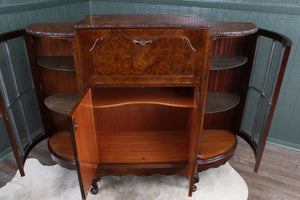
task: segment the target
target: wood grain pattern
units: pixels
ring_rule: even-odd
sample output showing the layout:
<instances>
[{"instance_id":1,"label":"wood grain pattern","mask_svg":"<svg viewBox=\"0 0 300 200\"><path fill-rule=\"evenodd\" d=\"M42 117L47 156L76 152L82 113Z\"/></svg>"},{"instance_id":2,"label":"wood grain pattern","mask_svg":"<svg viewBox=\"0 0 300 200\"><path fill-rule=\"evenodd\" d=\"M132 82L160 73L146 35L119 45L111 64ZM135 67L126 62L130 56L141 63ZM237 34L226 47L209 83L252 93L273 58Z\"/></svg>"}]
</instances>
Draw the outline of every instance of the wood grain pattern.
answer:
<instances>
[{"instance_id":1,"label":"wood grain pattern","mask_svg":"<svg viewBox=\"0 0 300 200\"><path fill-rule=\"evenodd\" d=\"M236 137L232 132L228 130L218 129L204 129L200 137L201 143L200 141L198 159L203 160L216 157L221 155L224 154L232 149L235 145L237 141Z\"/></svg>"},{"instance_id":2,"label":"wood grain pattern","mask_svg":"<svg viewBox=\"0 0 300 200\"><path fill-rule=\"evenodd\" d=\"M125 76L129 77L142 76L193 76L195 56L196 53L187 37L157 36L133 37L129 36L109 37L105 37L97 38L90 51L91 63L94 76L108 76L112 77L117 76ZM151 44L139 45L141 44L136 44L132 41L143 41L141 40L151 41Z\"/></svg>"},{"instance_id":3,"label":"wood grain pattern","mask_svg":"<svg viewBox=\"0 0 300 200\"><path fill-rule=\"evenodd\" d=\"M39 56L36 61L38 65L49 69L65 71L75 71L75 68L73 56Z\"/></svg>"},{"instance_id":4,"label":"wood grain pattern","mask_svg":"<svg viewBox=\"0 0 300 200\"><path fill-rule=\"evenodd\" d=\"M98 151L100 158L101 163L164 163L173 162L187 162L188 158L189 135L183 131L160 131L156 130L150 131L97 131Z\"/></svg>"},{"instance_id":5,"label":"wood grain pattern","mask_svg":"<svg viewBox=\"0 0 300 200\"><path fill-rule=\"evenodd\" d=\"M70 169L74 169L75 165L75 160L72 147L71 136L69 131L63 131L61 132L57 132L52 135L48 140L48 147L51 153L51 156L53 160L54 160L62 166Z\"/></svg>"},{"instance_id":6,"label":"wood grain pattern","mask_svg":"<svg viewBox=\"0 0 300 200\"><path fill-rule=\"evenodd\" d=\"M170 106L177 107L183 107L190 108L194 106L193 99L193 88L170 88L165 88L98 88L93 91L93 108L105 108L124 105L135 104L154 104Z\"/></svg>"},{"instance_id":7,"label":"wood grain pattern","mask_svg":"<svg viewBox=\"0 0 300 200\"><path fill-rule=\"evenodd\" d=\"M98 164L99 162L97 142L96 137L94 123L93 111L92 104L92 99L91 90L89 89L80 101L72 111L69 115L72 119L69 120L72 121L73 119L73 126L72 137L74 148L74 155L77 155L79 157L75 157L76 161L80 165L78 165L81 176L78 178L82 181L81 190L84 191L84 187L88 192L92 182L93 178L97 170ZM84 198L85 193L81 194Z\"/></svg>"},{"instance_id":8,"label":"wood grain pattern","mask_svg":"<svg viewBox=\"0 0 300 200\"><path fill-rule=\"evenodd\" d=\"M207 52L205 47L208 47L209 30L197 30L175 29L108 29L100 30L76 30L74 35L78 38L75 41L76 51L78 59L76 66L76 70L79 74L78 77L82 90L87 84L91 87L103 87L103 84L107 86L112 85L151 85L168 85L182 84L187 86L192 85L199 84L200 80L200 74L206 61ZM147 39L161 37L167 37L178 38L175 44L172 44L167 47L162 44L158 44L157 45L151 54L152 50L147 53L142 51L135 51L145 55L143 56L137 56L138 63L143 63L146 65L138 69L139 64L135 67L130 65L123 71L122 67L128 66L118 65L121 68L115 72L120 76L111 76L103 74L103 70L99 75L94 73L94 68L100 68L101 62L95 62L96 66L93 66L93 59L98 60L85 53L90 51L98 38L104 38L108 36L111 37L128 38L145 38ZM167 48L172 49L182 37L187 37L192 46L195 50L196 55L193 61L184 60L179 63L184 63L184 67L182 66L177 70L170 65L175 63L173 62L161 62L162 57L165 53L164 49ZM132 54L125 53L120 59L122 64L122 59L128 59L125 57ZM132 48L129 42L126 51L130 52ZM108 60L106 62L110 63L114 61L118 63L118 59L114 58L112 61ZM190 58L190 54L178 57L181 58ZM141 48L145 49L152 47L148 44ZM158 58L153 61L153 52ZM186 41L182 42L182 44L187 45ZM101 55L97 54L100 60L101 60ZM119 45L117 44L112 44L112 46ZM192 62L194 66L190 66ZM192 75L190 73L192 68ZM164 58L167 60L170 58ZM112 73L110 70L108 73Z\"/></svg>"}]
</instances>

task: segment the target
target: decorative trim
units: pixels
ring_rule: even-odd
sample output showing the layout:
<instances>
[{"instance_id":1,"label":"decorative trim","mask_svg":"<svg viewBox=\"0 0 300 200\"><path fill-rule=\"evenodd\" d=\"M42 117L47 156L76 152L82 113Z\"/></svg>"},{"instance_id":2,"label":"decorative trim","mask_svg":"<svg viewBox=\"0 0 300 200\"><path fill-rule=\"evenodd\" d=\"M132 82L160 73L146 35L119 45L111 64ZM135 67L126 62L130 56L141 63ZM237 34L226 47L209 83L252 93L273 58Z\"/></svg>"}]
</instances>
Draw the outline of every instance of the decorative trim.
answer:
<instances>
[{"instance_id":1,"label":"decorative trim","mask_svg":"<svg viewBox=\"0 0 300 200\"><path fill-rule=\"evenodd\" d=\"M55 1L37 2L30 2L21 4L4 6L0 7L0 11L1 15L10 13L23 12L21 11L33 10L42 9L52 7L60 6L70 4L78 3L82 2L86 2L89 0L53 0Z\"/></svg>"},{"instance_id":2,"label":"decorative trim","mask_svg":"<svg viewBox=\"0 0 300 200\"><path fill-rule=\"evenodd\" d=\"M300 6L292 5L265 4L245 3L240 3L218 2L211 2L200 0L153 0L150 2L147 0L137 0L133 2L136 3L158 4L174 5L187 6L191 6L207 8L216 8L220 9L239 10L245 11L264 12L295 15L299 15L300 11ZM98 1L106 2L125 3L133 3L132 1L128 0L95 0Z\"/></svg>"}]
</instances>

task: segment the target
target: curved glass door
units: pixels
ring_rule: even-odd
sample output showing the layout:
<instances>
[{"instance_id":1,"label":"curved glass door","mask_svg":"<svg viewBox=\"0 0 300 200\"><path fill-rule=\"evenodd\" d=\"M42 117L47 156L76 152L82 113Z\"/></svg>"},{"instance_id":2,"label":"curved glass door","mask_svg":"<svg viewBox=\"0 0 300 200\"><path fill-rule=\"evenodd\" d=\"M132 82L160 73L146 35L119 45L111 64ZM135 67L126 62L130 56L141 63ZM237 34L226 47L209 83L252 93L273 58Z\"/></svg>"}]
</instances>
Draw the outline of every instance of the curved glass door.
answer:
<instances>
[{"instance_id":1,"label":"curved glass door","mask_svg":"<svg viewBox=\"0 0 300 200\"><path fill-rule=\"evenodd\" d=\"M267 30L259 29L258 36L251 75L248 87L248 91L243 114L239 135L241 136L250 144L254 151L256 158L256 163L254 171L257 172L262 156L265 145L272 120L280 89L292 42L285 36Z\"/></svg>"},{"instance_id":2,"label":"curved glass door","mask_svg":"<svg viewBox=\"0 0 300 200\"><path fill-rule=\"evenodd\" d=\"M34 86L32 79L31 74L24 37L24 31L20 30L1 35L0 36L0 74L1 110L4 123L0 124L2 130L4 125L9 137L12 147L17 158L17 162L24 163L27 155L35 143L43 138L44 132ZM3 134L7 134L1 130L1 139ZM10 148L7 140L6 144L8 149Z\"/></svg>"}]
</instances>

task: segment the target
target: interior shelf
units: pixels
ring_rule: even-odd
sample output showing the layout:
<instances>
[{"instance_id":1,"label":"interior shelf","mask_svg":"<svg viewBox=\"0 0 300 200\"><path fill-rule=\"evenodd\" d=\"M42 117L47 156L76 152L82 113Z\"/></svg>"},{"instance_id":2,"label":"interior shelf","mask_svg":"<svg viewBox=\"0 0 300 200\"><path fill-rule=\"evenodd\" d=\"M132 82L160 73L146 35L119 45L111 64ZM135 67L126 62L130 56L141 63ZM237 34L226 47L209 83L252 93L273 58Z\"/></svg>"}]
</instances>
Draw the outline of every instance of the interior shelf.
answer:
<instances>
[{"instance_id":1,"label":"interior shelf","mask_svg":"<svg viewBox=\"0 0 300 200\"><path fill-rule=\"evenodd\" d=\"M202 160L219 157L218 156L227 154L232 151L232 154L236 145L237 139L235 135L230 131L229 130L215 129L204 129L201 135L201 142L200 142L198 159Z\"/></svg>"},{"instance_id":2,"label":"interior shelf","mask_svg":"<svg viewBox=\"0 0 300 200\"><path fill-rule=\"evenodd\" d=\"M132 104L155 104L171 106L178 107L184 107L189 108L194 107L194 92L193 88L171 88L98 88L94 90L93 95L93 108L105 108L118 106Z\"/></svg>"},{"instance_id":3,"label":"interior shelf","mask_svg":"<svg viewBox=\"0 0 300 200\"><path fill-rule=\"evenodd\" d=\"M210 114L214 113L223 112L231 109L238 105L240 101L240 97L239 94L235 93L223 92L208 92L207 94L207 98L206 105L205 114Z\"/></svg>"},{"instance_id":4,"label":"interior shelf","mask_svg":"<svg viewBox=\"0 0 300 200\"><path fill-rule=\"evenodd\" d=\"M75 166L75 161L74 157L70 132L66 131L60 131L62 132L58 132L54 133L50 138L49 136L48 145L49 149L51 153L52 159L59 163L61 165L66 167L72 170Z\"/></svg>"},{"instance_id":5,"label":"interior shelf","mask_svg":"<svg viewBox=\"0 0 300 200\"><path fill-rule=\"evenodd\" d=\"M244 65L247 61L248 60L247 57L243 56L235 55L212 55L211 58L211 63L210 70L220 70L233 68L238 67Z\"/></svg>"},{"instance_id":6,"label":"interior shelf","mask_svg":"<svg viewBox=\"0 0 300 200\"><path fill-rule=\"evenodd\" d=\"M116 159L118 163L136 163L141 162L145 163L174 162L184 162L188 161L189 145L189 134L184 130L119 130L117 131L96 131L96 133L98 144L99 154L101 154L101 163L116 163Z\"/></svg>"},{"instance_id":7,"label":"interior shelf","mask_svg":"<svg viewBox=\"0 0 300 200\"><path fill-rule=\"evenodd\" d=\"M44 99L44 102L48 109L59 113L68 115L71 111L77 102L79 98L79 95L75 93L71 93L69 94L57 94L49 96Z\"/></svg>"},{"instance_id":8,"label":"interior shelf","mask_svg":"<svg viewBox=\"0 0 300 200\"><path fill-rule=\"evenodd\" d=\"M44 67L50 69L64 71L75 71L75 68L73 56L41 56L37 58L37 63L39 66Z\"/></svg>"}]
</instances>

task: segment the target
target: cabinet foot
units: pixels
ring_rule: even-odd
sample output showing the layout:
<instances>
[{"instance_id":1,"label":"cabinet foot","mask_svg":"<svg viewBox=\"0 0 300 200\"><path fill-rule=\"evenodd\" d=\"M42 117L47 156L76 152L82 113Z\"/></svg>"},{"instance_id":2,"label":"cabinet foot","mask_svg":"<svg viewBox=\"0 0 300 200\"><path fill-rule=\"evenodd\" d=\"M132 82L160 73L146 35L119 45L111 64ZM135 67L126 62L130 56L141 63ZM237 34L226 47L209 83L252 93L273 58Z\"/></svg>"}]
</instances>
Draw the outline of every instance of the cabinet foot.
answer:
<instances>
[{"instance_id":1,"label":"cabinet foot","mask_svg":"<svg viewBox=\"0 0 300 200\"><path fill-rule=\"evenodd\" d=\"M192 192L198 191L197 190L197 186L195 184L199 182L199 177L197 172L194 176L194 185L192 187Z\"/></svg>"},{"instance_id":2,"label":"cabinet foot","mask_svg":"<svg viewBox=\"0 0 300 200\"><path fill-rule=\"evenodd\" d=\"M101 177L94 177L93 180L91 187L91 193L93 194L97 194L98 192L98 187L97 183L101 180Z\"/></svg>"}]
</instances>

